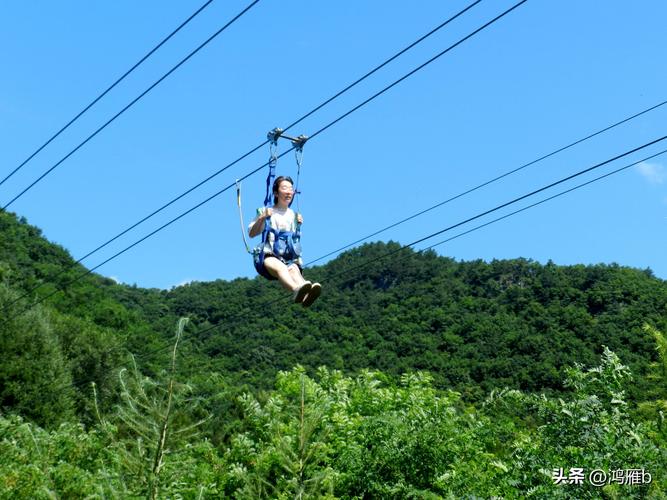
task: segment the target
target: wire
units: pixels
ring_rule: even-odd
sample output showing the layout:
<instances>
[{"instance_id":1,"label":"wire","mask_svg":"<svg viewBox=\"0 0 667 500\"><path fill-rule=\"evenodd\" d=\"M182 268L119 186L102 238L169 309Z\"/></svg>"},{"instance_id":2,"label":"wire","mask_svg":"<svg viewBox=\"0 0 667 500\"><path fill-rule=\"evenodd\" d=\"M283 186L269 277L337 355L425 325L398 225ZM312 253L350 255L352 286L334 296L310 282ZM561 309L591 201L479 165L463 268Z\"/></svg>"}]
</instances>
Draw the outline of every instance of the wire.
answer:
<instances>
[{"instance_id":1,"label":"wire","mask_svg":"<svg viewBox=\"0 0 667 500\"><path fill-rule=\"evenodd\" d=\"M378 258L370 260L362 265L351 268L342 273L331 276L327 280L337 276L371 264L376 261L393 255L404 249L411 247L436 236L496 211L562 183L584 174L620 158L635 152L639 150L664 140L667 136L664 136L651 142L574 174L508 202L451 226L408 244L395 251L390 252ZM502 220L571 192L620 172L637 164L655 157L664 154L667 150L663 151L613 171L537 202L510 213L450 238L427 247L421 251L427 250ZM544 159L614 127L640 115L665 104L666 101L635 115L613 125L542 157L532 162L485 183L457 196L462 196L510 174ZM321 129L315 134L311 138L325 130L335 123L360 107L360 105L325 127ZM191 211L197 208L222 192L220 192L180 216L171 222L174 222ZM218 328L219 324L197 332L198 336ZM169 223L135 243L137 244L154 234L171 223ZM286 298L281 296L279 299L270 301L265 305L270 305ZM245 178L255 173L267 165L263 165L250 173ZM456 197L441 203L444 204L456 198ZM380 96L381 92L372 97ZM389 228L386 228L374 234L381 232ZM425 213L428 209L418 214ZM366 100L362 105L370 101ZM222 191L228 190L230 186ZM325 258L321 257L315 261ZM405 220L398 223L406 222ZM105 261L102 265L109 261Z\"/></svg>"},{"instance_id":2,"label":"wire","mask_svg":"<svg viewBox=\"0 0 667 500\"><path fill-rule=\"evenodd\" d=\"M395 86L452 50L499 20L529 0L522 0L493 19L450 46L408 73L391 84L367 99L338 118L309 136L309 141L318 135L378 97Z\"/></svg>"},{"instance_id":3,"label":"wire","mask_svg":"<svg viewBox=\"0 0 667 500\"><path fill-rule=\"evenodd\" d=\"M137 97L117 113L66 155L60 160L46 171L22 191L6 204L2 209L5 210L56 168L71 156L128 109L141 99L166 78L198 52L211 41L230 26L256 4L260 1L254 0L238 14L194 50L190 53Z\"/></svg>"},{"instance_id":4,"label":"wire","mask_svg":"<svg viewBox=\"0 0 667 500\"><path fill-rule=\"evenodd\" d=\"M217 176L265 146L269 141L263 142L238 158L217 171L133 224L120 232L50 278L52 282L72 267L101 250L133 229L145 222L184 197L210 181ZM454 15L374 68L355 81L308 112L286 127L283 132L292 128L319 110L357 85L401 55L417 45L481 2L481 0L477 0ZM44 285L38 284L17 299L7 305L6 308L24 297L33 293Z\"/></svg>"},{"instance_id":5,"label":"wire","mask_svg":"<svg viewBox=\"0 0 667 500\"><path fill-rule=\"evenodd\" d=\"M0 182L0 186L10 178L63 132L68 128L101 99L139 66L163 45L184 27L208 6L214 1L208 0L157 45L146 54L110 86L99 95L90 103L52 136Z\"/></svg>"},{"instance_id":6,"label":"wire","mask_svg":"<svg viewBox=\"0 0 667 500\"><path fill-rule=\"evenodd\" d=\"M311 139L316 135L318 135L370 102L383 93L434 61L443 55L481 31L496 22L528 0L523 0L518 3L454 44L401 78L374 95L324 127L318 130L315 134L311 135ZM237 180L232 184L215 193L208 198L149 234L116 254L95 267L77 277L63 286L64 289L81 278L145 240L221 194L231 188L236 186L236 182L242 181L253 175L268 165L268 161L266 163ZM32 304L26 309L20 312L18 315L22 314L60 291L58 290ZM294 146L277 157L280 158L294 149ZM284 300L282 297L273 302Z\"/></svg>"},{"instance_id":7,"label":"wire","mask_svg":"<svg viewBox=\"0 0 667 500\"><path fill-rule=\"evenodd\" d=\"M411 247L492 213L575 178L599 168L610 163L665 140L667 136L659 138L603 161L507 202L485 211L393 250L371 259L321 280L322 284L340 276L346 275L379 261L395 255ZM659 152L595 178L510 213L420 250L422 252L468 234L566 194L625 170L633 166L661 155L667 153L667 149ZM197 340L204 341L208 338L201 336L218 329L222 325L218 323L196 333ZM265 302L260 309L265 310L272 305L291 297L283 295L275 299ZM161 352L170 349L170 345L144 353L139 357L144 358ZM257 308L246 308L230 319L240 318ZM77 385L92 382L86 381L75 384ZM230 321L229 317L226 321Z\"/></svg>"},{"instance_id":8,"label":"wire","mask_svg":"<svg viewBox=\"0 0 667 500\"><path fill-rule=\"evenodd\" d=\"M403 251L431 238L489 214L538 193L614 161L620 158L665 139L667 136L617 156L586 169L503 204L427 236L371 259L321 280L324 283L340 276L346 275L384 259L394 256ZM433 244L418 251L423 252L508 218L532 208L621 172L636 165L667 153L667 149L661 151L607 173L529 205L485 223L447 239ZM196 333L197 340L204 341L209 337L202 336L219 328L222 324L218 323ZM290 298L289 296L282 296L278 298L268 301L261 305L260 310L267 310L267 307ZM231 321L245 316L257 308L247 308L227 321ZM144 354L141 357L147 357L169 349L170 345Z\"/></svg>"},{"instance_id":9,"label":"wire","mask_svg":"<svg viewBox=\"0 0 667 500\"><path fill-rule=\"evenodd\" d=\"M666 135L638 147L615 156L609 159L577 172L519 197L473 216L469 218L414 241L382 256L382 259L401 251L406 248L411 247L439 235L478 219L544 191L587 173L599 168L612 162L629 155L656 144L667 139ZM362 265L351 268L349 271L353 271Z\"/></svg>"},{"instance_id":10,"label":"wire","mask_svg":"<svg viewBox=\"0 0 667 500\"><path fill-rule=\"evenodd\" d=\"M284 132L290 129L316 112L373 74L406 52L426 39L481 2L481 0L477 0L466 7L409 45L355 81L313 109L285 128Z\"/></svg>"},{"instance_id":11,"label":"wire","mask_svg":"<svg viewBox=\"0 0 667 500\"><path fill-rule=\"evenodd\" d=\"M667 148L657 153L625 166L619 168L610 172L578 185L522 208L492 220L459 234L426 247L420 251L430 250L435 247L461 237L495 223L547 202L598 181L611 176L639 164L667 153Z\"/></svg>"},{"instance_id":12,"label":"wire","mask_svg":"<svg viewBox=\"0 0 667 500\"><path fill-rule=\"evenodd\" d=\"M328 129L387 91L436 60L440 57L481 31L499 20L529 0L522 0L482 26L416 68L342 115L320 129L309 137L310 140ZM244 180L258 172L270 163L267 162L244 176L238 179L233 183L215 193L185 212L169 221L153 231L112 256L63 285L63 289L78 281L103 265L123 254L140 243L169 226L228 190L236 186L236 183ZM18 313L18 315L22 314L33 306L43 302L61 290L56 290L51 293L41 298L30 307ZM293 146L277 157L280 158L296 148Z\"/></svg>"},{"instance_id":13,"label":"wire","mask_svg":"<svg viewBox=\"0 0 667 500\"><path fill-rule=\"evenodd\" d=\"M420 211L399 221L393 223L364 237L358 239L307 263L306 266L309 266L332 255L336 254L368 239L416 218L424 214L451 202L522 170L579 144L647 113L667 104L667 99L655 105L645 109L586 136L580 139L570 143L538 158L473 187L456 195Z\"/></svg>"}]
</instances>

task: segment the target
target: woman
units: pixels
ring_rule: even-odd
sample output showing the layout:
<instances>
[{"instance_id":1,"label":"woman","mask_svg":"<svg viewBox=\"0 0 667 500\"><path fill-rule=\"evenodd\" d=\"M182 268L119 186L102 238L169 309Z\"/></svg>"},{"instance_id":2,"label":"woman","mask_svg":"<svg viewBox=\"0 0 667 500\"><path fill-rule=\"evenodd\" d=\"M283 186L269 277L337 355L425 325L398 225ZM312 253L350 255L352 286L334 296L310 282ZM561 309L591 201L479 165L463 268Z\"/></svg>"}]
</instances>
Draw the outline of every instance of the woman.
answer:
<instances>
[{"instance_id":1,"label":"woman","mask_svg":"<svg viewBox=\"0 0 667 500\"><path fill-rule=\"evenodd\" d=\"M249 224L249 236L252 238L261 234L267 229L266 239L262 248L263 258L256 254L255 265L258 272L268 279L278 279L283 287L293 292L294 303L300 303L305 307L309 307L319 296L321 292L321 284L308 282L301 276L302 262L300 257L299 228L303 221L301 214L296 214L289 207L294 195L293 182L291 178L286 176L280 176L275 179L273 186L274 203L272 207L262 207L257 210L257 217Z\"/></svg>"}]
</instances>

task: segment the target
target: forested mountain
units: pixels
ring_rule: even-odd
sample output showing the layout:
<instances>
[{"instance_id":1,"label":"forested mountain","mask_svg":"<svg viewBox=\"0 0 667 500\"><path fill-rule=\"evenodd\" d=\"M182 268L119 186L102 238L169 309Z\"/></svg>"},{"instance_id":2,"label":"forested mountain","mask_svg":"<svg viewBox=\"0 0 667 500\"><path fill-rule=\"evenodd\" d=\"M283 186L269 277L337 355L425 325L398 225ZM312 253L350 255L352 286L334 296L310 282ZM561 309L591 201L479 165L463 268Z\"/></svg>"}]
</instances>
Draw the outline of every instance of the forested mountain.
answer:
<instances>
[{"instance_id":1,"label":"forested mountain","mask_svg":"<svg viewBox=\"0 0 667 500\"><path fill-rule=\"evenodd\" d=\"M642 328L645 322L663 330L667 324L667 283L646 272L614 265L574 266L541 265L527 260L458 262L429 253L416 253L409 249L398 252L398 244L371 243L346 253L322 267L306 271L309 278L323 282L326 293L310 311L292 306L277 285L258 279L193 283L167 291L124 286L91 273L70 286L66 285L86 270L73 262L67 251L42 239L39 230L2 213L0 256L5 284L21 293L42 284L31 296L44 297L64 288L44 302L44 307L95 326L97 332L105 331L135 354L150 356L169 340L178 317L189 317L185 362L192 374L201 365L257 387L270 387L277 371L300 364L312 370L322 365L352 373L367 367L395 375L414 369L430 371L438 387L458 390L467 398L479 399L495 387L508 387L531 391L562 388L562 369L575 363L594 364L605 345L621 356L638 378L632 396L642 394L647 365L656 360L655 342ZM90 335L81 335L80 341L87 343ZM21 310L14 303L10 311Z\"/></svg>"},{"instance_id":2,"label":"forested mountain","mask_svg":"<svg viewBox=\"0 0 667 500\"><path fill-rule=\"evenodd\" d=\"M313 402L311 437L317 441L311 497L389 497L438 498L447 494L509 495L524 488L516 470L506 473L504 490L495 492L489 479L547 450L555 461L569 456L555 444L566 426L555 402L566 397L562 410L581 419L581 426L602 425L621 440L645 424L641 451L624 441L599 456L569 455L570 463L541 463L541 467L644 466L619 462L614 453L662 464L665 456L657 451L666 429L659 410L667 395L667 354L656 348L667 328L667 283L649 272L615 265L546 266L526 259L462 262L385 243L367 244L343 254L322 266L305 271L309 279L322 282L325 293L310 310L294 306L276 284L260 279L193 283L166 291L122 285L84 270L64 249L45 240L38 229L9 213L0 212L0 305L4 319L0 327L0 441L0 468L30 462L30 453L8 453L7 440L21 441L22 419L55 432L38 439L84 440L93 448L117 445L114 468L126 464L124 481L110 484L104 494L111 497L157 487L157 473L145 475L125 439L138 431L146 440L151 432L135 428L138 422L161 413L128 414L161 401L155 394L173 393L177 379L187 408L164 417L197 428L197 441L210 444L190 451L187 460L225 469L224 488L216 493L244 499L292 491L273 466L289 455L282 440L295 425L305 432L307 421L281 413L306 398ZM442 464L456 459L478 468L476 480L461 476L449 482ZM425 454L435 467L408 478L400 463ZM519 444L538 430L555 433L534 450ZM410 423L423 422L424 439L433 441L433 449L421 449ZM441 432L473 436L467 453L464 441L436 439ZM523 484L538 491L549 486L549 474ZM386 455L372 465L361 451L365 447ZM190 319L175 346L175 325L182 316ZM389 450L392 428L404 440ZM351 433L346 446L331 433ZM0 482L0 493L13 492L11 484ZM42 468L58 459L42 455ZM83 422L88 429L57 426ZM474 449L487 455L473 464ZM52 480L44 488L64 493ZM153 402L131 405L133 397ZM132 383L118 376L132 372ZM378 474L365 481L375 466ZM412 390L415 401L404 400Z\"/></svg>"},{"instance_id":3,"label":"forested mountain","mask_svg":"<svg viewBox=\"0 0 667 500\"><path fill-rule=\"evenodd\" d=\"M246 373L259 386L277 369L288 369L298 363L311 368L323 365L351 372L370 367L395 375L414 369L430 371L438 388L453 388L474 399L486 395L491 388L507 386L530 391L562 388L562 368L576 363L593 364L605 345L619 354L636 373L640 392L647 365L656 359L654 340L641 328L647 322L660 328L665 327L667 284L642 271L611 265L560 267L552 264L542 265L524 260L458 263L432 254L422 254L407 250L382 260L382 256L398 250L398 244L376 243L351 251L307 275L324 283L325 293L315 308L305 311L279 299L278 286L261 281L196 283L169 291L161 302L175 316L189 316L199 328L221 325L196 343L201 352L227 370ZM132 305L126 298L118 297L128 308ZM154 316L145 319L156 325Z\"/></svg>"}]
</instances>

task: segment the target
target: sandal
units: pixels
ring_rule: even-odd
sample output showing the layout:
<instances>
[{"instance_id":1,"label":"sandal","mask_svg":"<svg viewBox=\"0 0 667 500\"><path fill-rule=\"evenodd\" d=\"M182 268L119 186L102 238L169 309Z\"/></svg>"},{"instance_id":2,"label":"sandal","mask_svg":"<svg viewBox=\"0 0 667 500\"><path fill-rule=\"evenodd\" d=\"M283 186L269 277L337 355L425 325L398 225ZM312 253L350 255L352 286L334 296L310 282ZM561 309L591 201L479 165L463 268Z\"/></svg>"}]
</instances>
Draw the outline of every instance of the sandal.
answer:
<instances>
[{"instance_id":1,"label":"sandal","mask_svg":"<svg viewBox=\"0 0 667 500\"><path fill-rule=\"evenodd\" d=\"M308 307L320 296L322 286L318 283L313 283L307 295L302 303L303 307Z\"/></svg>"},{"instance_id":2,"label":"sandal","mask_svg":"<svg viewBox=\"0 0 667 500\"><path fill-rule=\"evenodd\" d=\"M293 299L294 303L302 303L311 290L312 285L310 281L306 281L302 286L293 291Z\"/></svg>"}]
</instances>

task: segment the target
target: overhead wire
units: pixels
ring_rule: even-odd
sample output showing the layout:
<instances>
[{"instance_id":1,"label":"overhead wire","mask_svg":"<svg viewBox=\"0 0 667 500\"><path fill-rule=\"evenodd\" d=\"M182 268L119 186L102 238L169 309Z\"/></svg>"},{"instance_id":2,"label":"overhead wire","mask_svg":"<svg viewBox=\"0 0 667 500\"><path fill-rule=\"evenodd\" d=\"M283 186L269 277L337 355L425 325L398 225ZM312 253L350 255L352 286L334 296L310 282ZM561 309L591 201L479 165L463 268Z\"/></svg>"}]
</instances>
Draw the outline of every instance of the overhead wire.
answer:
<instances>
[{"instance_id":1,"label":"overhead wire","mask_svg":"<svg viewBox=\"0 0 667 500\"><path fill-rule=\"evenodd\" d=\"M362 263L326 277L320 281L324 283L340 276L346 275L379 261L393 256L405 250L428 240L491 214L578 177L663 141L667 139L666 135L579 171L508 201L425 236ZM459 234L452 238L438 242L419 251L427 250L507 218L601 180L621 172L641 163L667 153L667 148L658 152L568 189L532 204ZM282 296L263 304L258 308L263 311L269 306L282 300L288 300L291 296ZM198 331L197 336L218 328L220 323L206 329ZM249 308L236 315L240 318L256 308Z\"/></svg>"},{"instance_id":2,"label":"overhead wire","mask_svg":"<svg viewBox=\"0 0 667 500\"><path fill-rule=\"evenodd\" d=\"M325 126L321 128L309 136L309 140L311 140L337 123L389 90L403 81L449 52L463 43L510 13L528 1L529 0L522 0L494 18L437 54L425 62L392 83L356 106L347 112Z\"/></svg>"},{"instance_id":3,"label":"overhead wire","mask_svg":"<svg viewBox=\"0 0 667 500\"><path fill-rule=\"evenodd\" d=\"M236 185L235 183L234 183L208 198L199 204L157 229L151 233L110 258L106 260L94 268L81 275L64 286L68 286L82 277L90 273L102 265L106 264L110 260L116 257L145 240L149 237L160 231L172 223L198 208L223 192ZM497 208L486 212L473 218L428 236L411 244L413 245L459 226L460 225L471 221L477 218L487 214L497 209ZM553 184L507 203L499 208L501 208L510 204L514 203L543 190L552 187L557 184L578 175L583 175L587 170ZM660 141L666 137L663 137L633 150L603 163L604 164ZM242 180L252 175L266 166L269 163L267 163L254 170L241 179ZM320 130L316 133L320 133L328 128L333 124L341 120L341 116ZM58 292L57 291L43 298L39 301L31 306L32 307ZM367 103L374 98L380 95L383 91L376 94L371 98L363 102L362 105ZM394 86L398 82L406 78L403 77L384 89L386 90ZM355 107L352 111L347 112L343 117L347 116L353 111L359 109L361 105ZM505 15L507 13L526 1L524 0L511 9L505 12ZM603 164L600 164L590 168L597 168ZM436 58L432 58L429 62L432 62ZM287 154L291 149L281 155ZM409 75L414 73L416 71L413 70ZM497 16L496 20L503 16ZM488 23L484 26L487 26L491 23ZM461 42L458 42L454 45L457 45ZM441 54L445 53L447 51L443 51ZM426 66L422 65L419 68ZM480 31L479 28L476 32ZM466 39L470 37L469 35Z\"/></svg>"},{"instance_id":4,"label":"overhead wire","mask_svg":"<svg viewBox=\"0 0 667 500\"><path fill-rule=\"evenodd\" d=\"M477 214L464 220L437 231L403 246L397 250L387 253L383 258L388 257L408 247L412 247L441 234L445 233L509 206L542 192L597 169L608 164L659 143L667 139L667 134L642 145L620 154L563 178L492 208ZM352 271L360 266L356 266L347 271Z\"/></svg>"},{"instance_id":5,"label":"overhead wire","mask_svg":"<svg viewBox=\"0 0 667 500\"><path fill-rule=\"evenodd\" d=\"M544 191L624 157L663 140L667 137L661 138L602 162L510 201L502 204L436 232L412 242L401 246L397 249L386 252L379 256L365 261L358 265L328 276L320 281L324 283L341 276L348 275L358 270L369 266L381 260L396 256L407 249L427 240L490 214L517 202ZM418 251L423 252L486 227L579 189L621 172L627 169L667 153L667 149L658 152L565 190L514 211L458 234L452 237L433 244ZM266 302L255 308L247 308L230 318L225 318L226 322L245 317L254 310L265 310L272 305L292 298L284 295ZM221 322L196 332L197 341L206 341L210 336L201 337L221 327ZM157 354L171 347L167 346L156 349L141 356L143 358ZM195 339L187 339L186 342L191 341Z\"/></svg>"},{"instance_id":6,"label":"overhead wire","mask_svg":"<svg viewBox=\"0 0 667 500\"><path fill-rule=\"evenodd\" d=\"M318 130L315 134L311 135L311 139L320 134L332 126L381 95L388 90L423 68L476 34L487 28L520 6L527 2L527 0L522 0L503 12L470 34L466 36L413 70L353 108L340 117ZM258 172L270 163L266 162L243 177L214 194L182 214L168 222L144 237L93 268L83 273L64 285L63 289L67 287L95 270L106 263L122 254L163 229L210 201L224 192L236 186L238 181L244 180ZM61 290L56 291L40 299L18 314L20 315L59 292ZM278 156L280 158L294 149L294 146Z\"/></svg>"},{"instance_id":7,"label":"overhead wire","mask_svg":"<svg viewBox=\"0 0 667 500\"><path fill-rule=\"evenodd\" d=\"M76 265L99 251L181 199L268 144L268 139L241 156L174 198L92 250L85 255L50 278L52 282ZM289 130L369 77L409 50L440 30L478 4L482 1L476 0L441 23L430 31L396 53L332 96L284 128L283 133ZM38 284L8 305L10 306L19 300L41 288L44 284ZM221 194L229 188L214 195ZM266 162L260 169L268 165Z\"/></svg>"},{"instance_id":8,"label":"overhead wire","mask_svg":"<svg viewBox=\"0 0 667 500\"><path fill-rule=\"evenodd\" d=\"M583 170L543 187L486 211L443 229L403 246L397 250L389 252L380 257L372 260L359 266L352 267L344 272L348 273L382 258L386 258L397 253L402 250L413 246L465 224L525 199L536 194L579 176L598 168L611 162L633 153L664 140L667 136L664 136L605 161ZM454 237L455 238L473 231L550 200L601 179L607 177L646 160L664 153L665 151L662 152L621 168L575 187L506 215L461 234ZM327 129L331 126L358 109L365 104L381 94L385 91L381 91L347 113L338 118L312 135L311 138ZM211 197L172 221L174 222L211 199ZM126 249L126 250L139 243L159 230L164 229L165 225L137 242ZM216 328L220 325L215 325L208 329L198 332L198 334L203 334ZM414 72L413 71L385 89L387 90ZM262 166L248 174L246 177L252 175L262 168L267 165ZM452 239L452 238L443 242L436 243L429 248L443 243ZM236 184L233 184L224 189L227 190ZM285 299L282 297L274 302ZM222 193L217 193L214 197Z\"/></svg>"},{"instance_id":9,"label":"overhead wire","mask_svg":"<svg viewBox=\"0 0 667 500\"><path fill-rule=\"evenodd\" d=\"M634 114L614 123L586 136L541 156L518 167L503 173L489 180L485 181L442 201L439 202L405 218L384 227L370 234L360 238L307 263L307 266L315 263L349 248L391 229L403 224L433 210L465 196L520 171L595 137L614 128L661 107L667 103L667 99L659 103Z\"/></svg>"},{"instance_id":10,"label":"overhead wire","mask_svg":"<svg viewBox=\"0 0 667 500\"><path fill-rule=\"evenodd\" d=\"M428 240L474 221L576 178L659 143L667 139L667 135L661 137L597 163L590 167L581 170L520 196L420 238L410 243L403 245L396 249L388 251L377 257L368 260L337 273L332 274L320 281L324 283L341 276L347 275L381 260L394 256L405 250ZM603 179L646 161L667 153L666 149L641 159L556 194L459 234L451 238L436 243L419 251L422 252L460 237L554 199ZM201 336L220 328L221 322L196 332L197 340L202 341L207 339ZM291 298L283 295L275 299L263 303L259 308L263 310L272 305ZM227 322L237 318L241 318L258 308L247 307L232 318L225 318ZM171 347L166 346L144 353L141 357L143 358L157 354ZM81 382L86 383L91 381Z\"/></svg>"},{"instance_id":11,"label":"overhead wire","mask_svg":"<svg viewBox=\"0 0 667 500\"><path fill-rule=\"evenodd\" d=\"M531 204L475 227L449 238L433 244L420 250L422 252L451 241L503 220L540 205L586 186L604 179L647 161L655 158L667 153L667 149L664 150L614 170L551 196Z\"/></svg>"},{"instance_id":12,"label":"overhead wire","mask_svg":"<svg viewBox=\"0 0 667 500\"><path fill-rule=\"evenodd\" d=\"M200 13L214 1L208 0L202 5L174 30L162 40L121 76L72 118L45 142L39 147L10 173L0 181L0 186L3 184L24 166L62 133L67 129L100 100L136 69L163 45L176 34Z\"/></svg>"},{"instance_id":13,"label":"overhead wire","mask_svg":"<svg viewBox=\"0 0 667 500\"><path fill-rule=\"evenodd\" d=\"M129 109L181 66L220 34L224 31L261 0L254 0L245 7L245 8L184 58L133 100L97 129L82 142L42 174L1 208L5 210L60 165L91 140L126 111Z\"/></svg>"},{"instance_id":14,"label":"overhead wire","mask_svg":"<svg viewBox=\"0 0 667 500\"><path fill-rule=\"evenodd\" d=\"M414 215L368 236L349 245L308 263L311 264L333 254L380 233L390 228L412 219L413 218L452 201L462 196L503 178L531 165L558 153L625 122L665 104L667 100L659 104L614 124L608 127L577 141L515 169L460 194ZM496 211L555 186L563 182L565 182L615 160L666 139L667 135L640 147L584 170L520 197L470 218L464 221L427 236L409 244L402 246L399 250L389 253L381 258L386 258L400 251L418 244L446 232ZM663 154L667 151L666 149L660 152L638 161L561 192L498 218L459 234L451 238L434 244L422 250L426 250L460 237L539 205L598 181L627 169L637 164ZM113 257L114 258L128 250L164 228L202 205L233 186L234 183L186 212L169 223L156 230ZM310 138L314 137L353 112L357 109L409 76L414 72L422 68L420 67L415 70L363 103L316 132ZM246 175L244 179L252 175L266 166L266 164ZM220 326L215 324L211 329L201 331L197 334L203 334ZM108 259L93 269L96 269L110 260ZM282 297L272 302L277 302L285 299ZM371 265L372 261L364 265ZM310 113L313 114L319 107Z\"/></svg>"}]
</instances>

